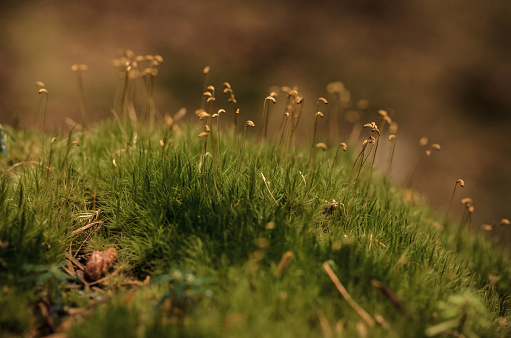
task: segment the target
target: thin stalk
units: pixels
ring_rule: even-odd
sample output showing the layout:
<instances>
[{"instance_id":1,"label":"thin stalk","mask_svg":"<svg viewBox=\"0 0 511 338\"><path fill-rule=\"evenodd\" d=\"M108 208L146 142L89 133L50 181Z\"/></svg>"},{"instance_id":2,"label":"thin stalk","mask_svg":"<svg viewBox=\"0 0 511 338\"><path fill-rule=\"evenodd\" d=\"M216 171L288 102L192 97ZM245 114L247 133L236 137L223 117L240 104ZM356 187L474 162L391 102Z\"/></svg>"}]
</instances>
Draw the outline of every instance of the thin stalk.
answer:
<instances>
[{"instance_id":1,"label":"thin stalk","mask_svg":"<svg viewBox=\"0 0 511 338\"><path fill-rule=\"evenodd\" d=\"M364 150L366 145L364 143L362 151L358 154L353 164L348 173L344 178L340 185L338 190L336 194L336 197L338 197L347 178L350 177L353 170L356 164L363 153Z\"/></svg>"},{"instance_id":2,"label":"thin stalk","mask_svg":"<svg viewBox=\"0 0 511 338\"><path fill-rule=\"evenodd\" d=\"M218 149L219 163L219 169L221 173L222 171L222 162L221 143L220 137L219 120L220 114L224 114L227 112L223 109L219 109L217 113L212 115L212 117L216 117L217 124L216 122L217 132Z\"/></svg>"},{"instance_id":3,"label":"thin stalk","mask_svg":"<svg viewBox=\"0 0 511 338\"><path fill-rule=\"evenodd\" d=\"M240 154L239 159L236 170L238 172L240 168L241 163L243 158L245 145L246 135L247 127L255 127L255 124L250 120L248 120L245 125L243 136L242 145L240 150Z\"/></svg>"},{"instance_id":4,"label":"thin stalk","mask_svg":"<svg viewBox=\"0 0 511 338\"><path fill-rule=\"evenodd\" d=\"M416 178L412 187L412 191L416 191L416 187L421 176L426 163L428 158L430 157L431 153L429 150L426 150L424 159L423 159Z\"/></svg>"},{"instance_id":5,"label":"thin stalk","mask_svg":"<svg viewBox=\"0 0 511 338\"><path fill-rule=\"evenodd\" d=\"M456 248L459 244L460 239L466 223L467 225L467 229L469 229L471 225L471 216L474 210L474 207L472 203L472 199L468 198L462 198L461 203L465 205L466 211L461 221L456 234L455 237L454 244Z\"/></svg>"},{"instance_id":6,"label":"thin stalk","mask_svg":"<svg viewBox=\"0 0 511 338\"><path fill-rule=\"evenodd\" d=\"M43 99L43 96L39 96L39 98L37 108L35 112L33 121L34 123L34 128L37 124L38 118L41 108ZM35 85L42 88L39 89L43 89L45 86L45 85L42 81L37 81L36 80ZM38 91L39 94L41 94L41 91Z\"/></svg>"},{"instance_id":7,"label":"thin stalk","mask_svg":"<svg viewBox=\"0 0 511 338\"><path fill-rule=\"evenodd\" d=\"M127 61L126 66L124 71L124 75L122 92L120 104L120 112L123 116L124 124L125 126L127 123L128 118L127 105L127 98L129 79L129 71L131 70L131 66Z\"/></svg>"},{"instance_id":8,"label":"thin stalk","mask_svg":"<svg viewBox=\"0 0 511 338\"><path fill-rule=\"evenodd\" d=\"M391 134L393 135L389 135L389 141L394 141L393 144L389 158L389 162L387 170L387 181L390 181L390 177L391 167L395 151L396 144L397 140L397 138L395 134Z\"/></svg>"},{"instance_id":9,"label":"thin stalk","mask_svg":"<svg viewBox=\"0 0 511 338\"><path fill-rule=\"evenodd\" d=\"M48 162L47 173L46 177L47 177L48 179L51 168L51 161L53 149L53 143L58 139L55 137L53 137L50 144L50 149Z\"/></svg>"},{"instance_id":10,"label":"thin stalk","mask_svg":"<svg viewBox=\"0 0 511 338\"><path fill-rule=\"evenodd\" d=\"M41 88L38 92L39 94L43 94L43 92L46 96L45 104L44 108L43 119L43 128L42 126L43 131L45 131L46 115L47 111L47 107L49 96L49 94L47 90L43 88Z\"/></svg>"},{"instance_id":11,"label":"thin stalk","mask_svg":"<svg viewBox=\"0 0 511 338\"><path fill-rule=\"evenodd\" d=\"M371 147L365 159L362 155L360 166L356 177L353 185L355 190L354 191L354 195L353 197L350 201L350 203L346 209L346 210L350 209L352 203L357 195L358 189L357 191L357 187L359 180L360 175L362 168L369 157L374 147L374 139L375 138L371 137L372 142L371 143ZM345 198L346 198L349 191L349 186L348 189L343 197L343 198L340 203L344 202Z\"/></svg>"},{"instance_id":12,"label":"thin stalk","mask_svg":"<svg viewBox=\"0 0 511 338\"><path fill-rule=\"evenodd\" d=\"M215 190L217 191L218 198L220 199L220 194L218 190L217 183L217 161L215 140L214 133L214 129L215 128L211 127L211 146L213 158L213 174ZM212 126L212 117L209 118L209 122Z\"/></svg>"},{"instance_id":13,"label":"thin stalk","mask_svg":"<svg viewBox=\"0 0 511 338\"><path fill-rule=\"evenodd\" d=\"M268 127L269 115L270 110L269 108L266 115L265 124L265 129L264 127L265 132L264 135L264 139L267 140ZM269 96L273 97L275 99L277 97L277 93L275 92L271 92Z\"/></svg>"},{"instance_id":14,"label":"thin stalk","mask_svg":"<svg viewBox=\"0 0 511 338\"><path fill-rule=\"evenodd\" d=\"M80 109L82 117L82 125L86 127L87 121L87 114L85 102L84 88L83 83L83 79L82 72L88 70L87 66L82 64L78 65L76 65L76 64L72 66L71 70L76 73L77 81L78 88L80 97Z\"/></svg>"},{"instance_id":15,"label":"thin stalk","mask_svg":"<svg viewBox=\"0 0 511 338\"><path fill-rule=\"evenodd\" d=\"M318 117L323 117L323 115L321 112L317 112L315 116L315 120L313 132L313 136L311 148L310 147L309 159L308 166L309 164L309 169L310 171L312 156L313 158L313 152L315 141L316 134L317 130L317 125Z\"/></svg>"},{"instance_id":16,"label":"thin stalk","mask_svg":"<svg viewBox=\"0 0 511 338\"><path fill-rule=\"evenodd\" d=\"M329 178L327 182L323 196L323 200L325 200L327 191L329 187L331 180L337 157L341 146L343 147L343 151L346 152L347 148L347 147L346 143L339 143L339 145L336 151L329 176Z\"/></svg>"},{"instance_id":17,"label":"thin stalk","mask_svg":"<svg viewBox=\"0 0 511 338\"><path fill-rule=\"evenodd\" d=\"M207 134L209 130L209 128L206 124L205 128L206 127L204 132L199 133L198 138L204 138L204 139L201 156L200 164L199 169L200 167L201 181L201 185L203 189L203 196L205 191L204 192L205 187L204 183L205 169L205 157L207 149Z\"/></svg>"},{"instance_id":18,"label":"thin stalk","mask_svg":"<svg viewBox=\"0 0 511 338\"><path fill-rule=\"evenodd\" d=\"M315 116L315 120L314 127L312 144L309 156L309 168L310 166L313 153L313 149L315 144L315 140L317 131L317 125L318 117L323 117L323 115L319 110L319 103L322 102L325 104L328 104L328 101L325 99L321 97L317 99L317 107Z\"/></svg>"},{"instance_id":19,"label":"thin stalk","mask_svg":"<svg viewBox=\"0 0 511 338\"><path fill-rule=\"evenodd\" d=\"M273 96L267 96L264 101L263 108L263 112L262 116L261 125L258 138L256 153L256 158L255 162L254 171L255 173L257 170L257 165L259 153L260 144L262 135L263 128L265 123L265 113L268 114L270 109L269 110L269 105L267 105L267 101L272 101L275 105L276 101Z\"/></svg>"},{"instance_id":20,"label":"thin stalk","mask_svg":"<svg viewBox=\"0 0 511 338\"><path fill-rule=\"evenodd\" d=\"M211 67L207 66L203 69L204 78L203 91L202 91L203 93L206 92L208 86L208 82L209 76L210 68ZM206 104L206 98L203 94L201 101L201 109L204 110L205 110Z\"/></svg>"},{"instance_id":21,"label":"thin stalk","mask_svg":"<svg viewBox=\"0 0 511 338\"><path fill-rule=\"evenodd\" d=\"M60 167L60 170L64 169L63 168L69 153L72 145L77 144L75 145L80 146L80 143L76 141L73 142L69 144L64 158Z\"/></svg>"},{"instance_id":22,"label":"thin stalk","mask_svg":"<svg viewBox=\"0 0 511 338\"><path fill-rule=\"evenodd\" d=\"M365 141L364 141L362 149L354 163L351 170L350 171L349 176L351 173L353 168L357 162L358 159L360 159L360 165L356 175L354 185L356 185L358 181L361 170L364 164L367 160L368 156L370 156L372 150L372 146L367 156L365 156L365 152L366 148L369 143L374 144L374 138L370 137L370 138ZM351 176L349 184L347 189L345 193L340 201L341 204L347 196L351 187L353 180L354 176ZM340 189L339 189L338 193L340 193L341 185Z\"/></svg>"},{"instance_id":23,"label":"thin stalk","mask_svg":"<svg viewBox=\"0 0 511 338\"><path fill-rule=\"evenodd\" d=\"M431 150L426 150L425 154L426 156L423 161L422 165L419 171L413 186L412 190L416 190L415 189L421 176L425 165L427 160L430 156L431 154ZM432 147L432 149L434 149L438 151L440 151L441 148L439 144L433 144Z\"/></svg>"},{"instance_id":24,"label":"thin stalk","mask_svg":"<svg viewBox=\"0 0 511 338\"><path fill-rule=\"evenodd\" d=\"M290 112L291 116L290 124L288 141L286 147L286 156L288 153L288 151L292 144L293 147L293 152L294 150L295 138L295 132L298 126L302 113L303 104L304 100L303 97L298 96L294 97L293 95L294 104L295 108Z\"/></svg>"},{"instance_id":25,"label":"thin stalk","mask_svg":"<svg viewBox=\"0 0 511 338\"><path fill-rule=\"evenodd\" d=\"M454 190L453 188L453 193L450 200L446 213L444 219L443 224L445 227L445 224L447 221L448 216L452 202L454 198L456 190L458 183L459 183L461 187L464 187L464 182L462 179L458 179L455 183Z\"/></svg>"},{"instance_id":26,"label":"thin stalk","mask_svg":"<svg viewBox=\"0 0 511 338\"><path fill-rule=\"evenodd\" d=\"M380 137L381 136L380 132L376 127L375 131L377 131L377 134L375 146L375 150L373 154L373 158L371 163L370 170L369 178L368 180L369 188L371 187L370 185L371 183L374 166L375 161L379 143ZM369 197L369 191L366 197L366 204L365 202L366 206L369 198Z\"/></svg>"},{"instance_id":27,"label":"thin stalk","mask_svg":"<svg viewBox=\"0 0 511 338\"><path fill-rule=\"evenodd\" d=\"M314 158L312 162L311 178L309 181L309 183L307 189L307 197L309 193L313 183L315 174L315 166L316 156L314 156ZM317 144L316 145L316 150L321 149L325 152L327 148L325 143L319 143Z\"/></svg>"},{"instance_id":28,"label":"thin stalk","mask_svg":"<svg viewBox=\"0 0 511 338\"><path fill-rule=\"evenodd\" d=\"M288 92L286 104L284 110L284 116L287 112L291 118L289 130L288 135L288 140L286 144L286 150L285 152L287 156L287 154L290 142L293 125L294 112L295 108L294 96L290 96Z\"/></svg>"},{"instance_id":29,"label":"thin stalk","mask_svg":"<svg viewBox=\"0 0 511 338\"><path fill-rule=\"evenodd\" d=\"M278 149L280 149L282 143L286 128L289 115L289 114L287 111L284 115L282 125L283 123L283 127L281 128L279 128L279 132L281 135L279 142L275 147L274 149L275 155L275 164L277 164L277 153Z\"/></svg>"},{"instance_id":30,"label":"thin stalk","mask_svg":"<svg viewBox=\"0 0 511 338\"><path fill-rule=\"evenodd\" d=\"M411 184L412 178L417 169L420 162L424 147L426 146L429 140L425 137L422 137L419 141L419 148L416 156L410 171L406 179L407 185L408 186L412 185Z\"/></svg>"},{"instance_id":31,"label":"thin stalk","mask_svg":"<svg viewBox=\"0 0 511 338\"><path fill-rule=\"evenodd\" d=\"M455 236L453 244L454 244L454 248L457 248L462 234L465 227L465 224L469 218L470 217L468 212L465 212L459 225Z\"/></svg>"},{"instance_id":32,"label":"thin stalk","mask_svg":"<svg viewBox=\"0 0 511 338\"><path fill-rule=\"evenodd\" d=\"M236 109L234 116L235 131L235 135L234 140L235 147L237 147L239 142L239 111L240 113L239 109ZM235 150L237 150L236 148Z\"/></svg>"}]
</instances>

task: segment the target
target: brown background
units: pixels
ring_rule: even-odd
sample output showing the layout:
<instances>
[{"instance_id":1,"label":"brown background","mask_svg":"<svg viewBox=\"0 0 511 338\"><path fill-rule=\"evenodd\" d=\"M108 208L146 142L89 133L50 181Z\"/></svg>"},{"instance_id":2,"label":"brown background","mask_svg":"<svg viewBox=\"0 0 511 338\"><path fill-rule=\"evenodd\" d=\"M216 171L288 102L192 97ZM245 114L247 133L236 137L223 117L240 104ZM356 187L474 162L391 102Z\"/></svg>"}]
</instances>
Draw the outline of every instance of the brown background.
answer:
<instances>
[{"instance_id":1,"label":"brown background","mask_svg":"<svg viewBox=\"0 0 511 338\"><path fill-rule=\"evenodd\" d=\"M132 1L57 1L20 1L3 7L0 17L0 123L31 126L42 123L33 119L39 97L33 81L44 81L50 94L48 125L64 127L63 117L81 120L75 75L70 71L71 64L84 63L90 68L84 76L86 101L91 120L109 117L118 83L116 71L110 64L119 48L130 48L137 54L160 54L165 60L156 79L156 101L160 111L173 113L185 106L192 113L199 105L203 79L201 71L207 65L212 67L211 79L216 86L228 80L235 90L244 120L259 113L270 85L298 85L305 99L304 112L313 115L315 98L326 95L326 84L340 79L350 91L353 99L368 99L370 103L368 122L374 120L378 109L394 109L393 119L401 125L393 176L399 183L410 169L420 136L427 136L432 142L442 144L442 151L431 156L418 188L441 212L445 212L455 180L465 179L466 187L459 190L452 211L459 217L463 209L457 202L463 197L472 197L475 205L474 223L478 225L511 216L511 170L509 133L511 120L511 2L504 0L470 2L459 0L445 2L397 0L325 1ZM340 142L348 135L339 135Z\"/></svg>"}]
</instances>

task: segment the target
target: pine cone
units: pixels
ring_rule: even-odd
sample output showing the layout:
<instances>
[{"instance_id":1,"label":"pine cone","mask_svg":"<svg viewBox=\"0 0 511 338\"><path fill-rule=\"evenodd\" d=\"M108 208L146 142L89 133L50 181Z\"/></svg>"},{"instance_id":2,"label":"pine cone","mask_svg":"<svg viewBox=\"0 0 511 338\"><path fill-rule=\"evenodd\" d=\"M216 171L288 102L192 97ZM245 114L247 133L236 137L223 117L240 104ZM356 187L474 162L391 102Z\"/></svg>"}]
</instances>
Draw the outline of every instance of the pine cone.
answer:
<instances>
[{"instance_id":1,"label":"pine cone","mask_svg":"<svg viewBox=\"0 0 511 338\"><path fill-rule=\"evenodd\" d=\"M94 251L91 255L86 265L84 275L87 281L93 282L101 278L115 262L117 253L116 249L112 247L107 249L103 251Z\"/></svg>"}]
</instances>

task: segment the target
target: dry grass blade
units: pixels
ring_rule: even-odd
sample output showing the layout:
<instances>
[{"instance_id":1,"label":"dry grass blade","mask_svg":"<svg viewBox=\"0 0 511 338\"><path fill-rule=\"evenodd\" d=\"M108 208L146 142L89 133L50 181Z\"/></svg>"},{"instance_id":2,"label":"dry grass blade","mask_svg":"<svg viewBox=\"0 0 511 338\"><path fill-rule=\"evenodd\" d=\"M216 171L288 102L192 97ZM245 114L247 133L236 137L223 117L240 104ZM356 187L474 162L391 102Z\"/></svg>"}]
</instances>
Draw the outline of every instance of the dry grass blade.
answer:
<instances>
[{"instance_id":1,"label":"dry grass blade","mask_svg":"<svg viewBox=\"0 0 511 338\"><path fill-rule=\"evenodd\" d=\"M328 338L334 337L333 336L332 331L328 321L323 311L321 309L316 311L319 319L323 335L323 337Z\"/></svg>"},{"instance_id":2,"label":"dry grass blade","mask_svg":"<svg viewBox=\"0 0 511 338\"><path fill-rule=\"evenodd\" d=\"M6 171L8 173L10 172L19 166L29 164L38 165L39 163L40 162L32 161L28 161L24 162L18 162L8 168Z\"/></svg>"},{"instance_id":3,"label":"dry grass blade","mask_svg":"<svg viewBox=\"0 0 511 338\"><path fill-rule=\"evenodd\" d=\"M66 253L66 259L73 263L73 264L81 270L85 270L85 267L77 260L73 256L71 253Z\"/></svg>"},{"instance_id":4,"label":"dry grass blade","mask_svg":"<svg viewBox=\"0 0 511 338\"><path fill-rule=\"evenodd\" d=\"M261 171L261 175L267 189L267 190L269 193L274 202L278 205L278 203L276 199L274 197L269 188L268 183L265 177Z\"/></svg>"},{"instance_id":5,"label":"dry grass blade","mask_svg":"<svg viewBox=\"0 0 511 338\"><path fill-rule=\"evenodd\" d=\"M103 224L103 221L98 221L86 225L78 229L73 231L71 234L71 236L74 236L88 229L97 224Z\"/></svg>"},{"instance_id":6,"label":"dry grass blade","mask_svg":"<svg viewBox=\"0 0 511 338\"><path fill-rule=\"evenodd\" d=\"M275 275L276 277L280 277L283 273L291 261L293 257L293 252L289 251L285 252L280 261L275 271Z\"/></svg>"},{"instance_id":7,"label":"dry grass blade","mask_svg":"<svg viewBox=\"0 0 511 338\"><path fill-rule=\"evenodd\" d=\"M375 323L374 319L353 300L351 296L344 287L330 266L328 262L324 262L323 267L326 272L332 281L343 297L353 309L370 327L374 327Z\"/></svg>"}]
</instances>

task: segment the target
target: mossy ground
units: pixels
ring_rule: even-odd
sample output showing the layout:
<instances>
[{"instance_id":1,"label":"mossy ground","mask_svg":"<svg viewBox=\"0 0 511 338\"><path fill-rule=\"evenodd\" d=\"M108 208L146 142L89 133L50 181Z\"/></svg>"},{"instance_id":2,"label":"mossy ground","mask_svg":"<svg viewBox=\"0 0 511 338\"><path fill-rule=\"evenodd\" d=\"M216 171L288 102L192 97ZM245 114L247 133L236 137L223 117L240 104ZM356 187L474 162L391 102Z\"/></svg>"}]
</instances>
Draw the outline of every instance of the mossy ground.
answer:
<instances>
[{"instance_id":1,"label":"mossy ground","mask_svg":"<svg viewBox=\"0 0 511 338\"><path fill-rule=\"evenodd\" d=\"M58 330L72 337L158 337L168 336L275 337L343 336L397 337L421 336L460 331L467 336L501 337L511 334L508 296L511 274L506 254L499 263L501 249L479 233L464 231L459 241L455 239L459 221L448 220L442 231L433 225L444 221L431 210L406 198L406 190L390 184L377 170L371 174L368 163L363 166L357 182L346 181L338 196L337 191L361 148L355 147L338 158L326 197L330 202L322 201L336 147L317 155L314 167L308 166L307 147L284 156L281 148L275 163L274 142L262 142L256 165L257 141L248 135L243 159L239 168L239 146L233 143L232 130L222 129L216 189L209 143L204 166L200 166L204 142L194 126L182 126L180 134L167 127L130 126L122 133L116 123L106 121L84 130L76 129L52 142L50 163L50 137L25 130L9 130L17 141L9 143L9 156L0 162L2 173L0 187L0 307L0 332L2 336L46 335ZM68 252L84 263L92 251L115 247L119 258L103 283L90 286L63 270ZM342 297L322 267L327 261L354 300L380 323L371 328ZM275 275L281 257L290 250L294 255L280 276ZM373 282L378 281L394 294L401 305L394 304ZM337 209L330 200L343 197ZM94 222L99 223L83 231L75 231Z\"/></svg>"}]
</instances>

